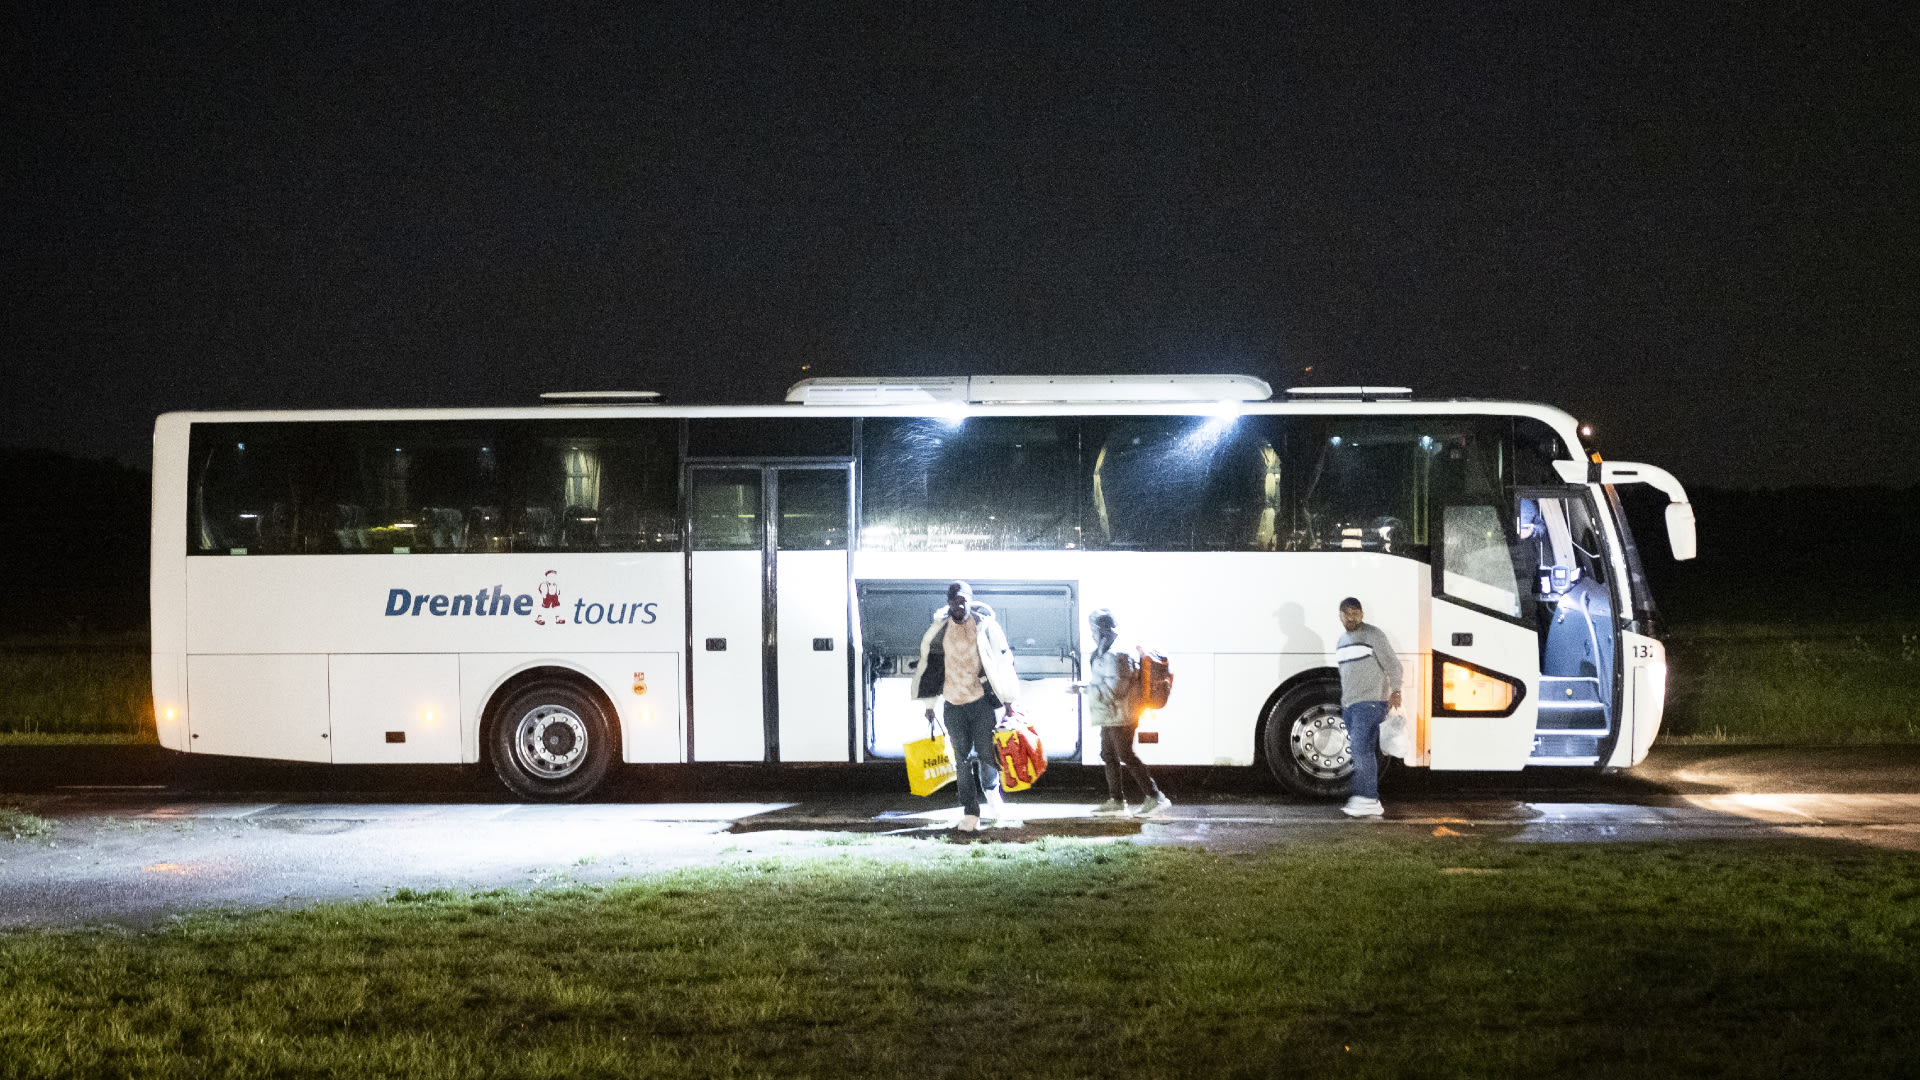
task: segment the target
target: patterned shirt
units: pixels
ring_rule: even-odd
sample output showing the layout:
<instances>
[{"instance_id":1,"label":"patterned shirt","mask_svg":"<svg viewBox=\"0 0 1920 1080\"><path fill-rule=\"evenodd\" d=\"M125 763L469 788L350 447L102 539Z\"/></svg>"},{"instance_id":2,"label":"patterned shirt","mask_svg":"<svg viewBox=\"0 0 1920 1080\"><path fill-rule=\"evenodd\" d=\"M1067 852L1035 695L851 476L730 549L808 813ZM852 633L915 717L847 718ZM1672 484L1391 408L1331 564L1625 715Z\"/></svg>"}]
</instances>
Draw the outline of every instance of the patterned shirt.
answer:
<instances>
[{"instance_id":1,"label":"patterned shirt","mask_svg":"<svg viewBox=\"0 0 1920 1080\"><path fill-rule=\"evenodd\" d=\"M981 699L985 693L979 649L979 621L973 617L961 623L949 623L943 639L944 667L943 697L946 702L958 705L967 704Z\"/></svg>"}]
</instances>

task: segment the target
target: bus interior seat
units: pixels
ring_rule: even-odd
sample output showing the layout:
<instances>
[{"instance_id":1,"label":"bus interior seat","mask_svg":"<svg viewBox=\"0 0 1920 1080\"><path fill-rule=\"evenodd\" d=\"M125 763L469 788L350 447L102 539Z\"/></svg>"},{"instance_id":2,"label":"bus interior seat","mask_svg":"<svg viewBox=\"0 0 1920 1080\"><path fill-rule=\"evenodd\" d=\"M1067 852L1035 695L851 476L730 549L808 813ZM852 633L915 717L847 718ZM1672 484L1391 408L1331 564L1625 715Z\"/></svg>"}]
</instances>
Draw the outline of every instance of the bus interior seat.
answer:
<instances>
[{"instance_id":1,"label":"bus interior seat","mask_svg":"<svg viewBox=\"0 0 1920 1080\"><path fill-rule=\"evenodd\" d=\"M597 546L598 534L601 518L599 511L592 507L581 505L569 505L563 510L560 540L560 546L568 550L591 549Z\"/></svg>"},{"instance_id":2,"label":"bus interior seat","mask_svg":"<svg viewBox=\"0 0 1920 1080\"><path fill-rule=\"evenodd\" d=\"M464 547L465 517L458 509L439 507L424 507L420 514L420 527L416 531L415 543L421 548L439 551L458 551Z\"/></svg>"},{"instance_id":3,"label":"bus interior seat","mask_svg":"<svg viewBox=\"0 0 1920 1080\"><path fill-rule=\"evenodd\" d=\"M464 549L468 551L487 552L504 550L501 532L501 515L498 507L472 506L466 513L464 528Z\"/></svg>"},{"instance_id":4,"label":"bus interior seat","mask_svg":"<svg viewBox=\"0 0 1920 1080\"><path fill-rule=\"evenodd\" d=\"M256 522L259 528L259 546L262 551L289 552L296 550L298 534L295 525L297 514L295 508L287 502L275 502Z\"/></svg>"},{"instance_id":5,"label":"bus interior seat","mask_svg":"<svg viewBox=\"0 0 1920 1080\"><path fill-rule=\"evenodd\" d=\"M371 535L366 523L365 509L355 504L335 504L334 531L341 552L368 551L371 546Z\"/></svg>"},{"instance_id":6,"label":"bus interior seat","mask_svg":"<svg viewBox=\"0 0 1920 1080\"><path fill-rule=\"evenodd\" d=\"M260 516L247 511L235 511L222 517L214 528L209 530L214 549L230 549L241 548L256 549L260 547Z\"/></svg>"},{"instance_id":7,"label":"bus interior seat","mask_svg":"<svg viewBox=\"0 0 1920 1080\"><path fill-rule=\"evenodd\" d=\"M635 550L646 546L640 514L636 508L621 504L613 504L600 509L597 533L598 546L612 549Z\"/></svg>"},{"instance_id":8,"label":"bus interior seat","mask_svg":"<svg viewBox=\"0 0 1920 1080\"><path fill-rule=\"evenodd\" d=\"M514 536L516 550L544 549L553 547L555 539L555 523L553 511L545 506L527 506L521 511Z\"/></svg>"}]
</instances>

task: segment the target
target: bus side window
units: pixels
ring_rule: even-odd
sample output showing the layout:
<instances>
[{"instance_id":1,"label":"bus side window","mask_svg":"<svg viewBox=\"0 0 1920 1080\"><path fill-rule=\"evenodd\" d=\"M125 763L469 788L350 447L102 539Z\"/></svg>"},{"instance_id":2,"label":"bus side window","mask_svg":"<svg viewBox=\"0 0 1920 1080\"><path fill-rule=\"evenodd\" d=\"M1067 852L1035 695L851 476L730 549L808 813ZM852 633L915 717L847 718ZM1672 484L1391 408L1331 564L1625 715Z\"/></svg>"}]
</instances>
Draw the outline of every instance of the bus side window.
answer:
<instances>
[{"instance_id":1,"label":"bus side window","mask_svg":"<svg viewBox=\"0 0 1920 1080\"><path fill-rule=\"evenodd\" d=\"M342 425L350 452L342 456L345 468L326 462L335 492L333 521L328 538L339 553L431 554L472 550L468 532L472 517L470 508L497 502L505 482L499 471L500 435L496 425L466 421L383 421Z\"/></svg>"},{"instance_id":2,"label":"bus side window","mask_svg":"<svg viewBox=\"0 0 1920 1080\"><path fill-rule=\"evenodd\" d=\"M1252 422L1236 416L1088 418L1086 444L1092 456L1085 538L1087 546L1114 550L1213 551L1275 550L1281 493L1281 462L1271 442Z\"/></svg>"},{"instance_id":3,"label":"bus side window","mask_svg":"<svg viewBox=\"0 0 1920 1080\"><path fill-rule=\"evenodd\" d=\"M531 421L514 430L510 532L512 550L619 551L679 551L680 539L677 522L678 424L673 421L631 420Z\"/></svg>"},{"instance_id":4,"label":"bus side window","mask_svg":"<svg viewBox=\"0 0 1920 1080\"><path fill-rule=\"evenodd\" d=\"M190 497L188 553L227 555L289 554L302 550L302 522L315 516L303 486L298 448L286 446L288 432L284 425L196 423L190 437Z\"/></svg>"},{"instance_id":5,"label":"bus side window","mask_svg":"<svg viewBox=\"0 0 1920 1080\"><path fill-rule=\"evenodd\" d=\"M950 420L942 418L874 418L864 424L865 460L861 547L882 550L1065 550L1083 546L1080 504L1080 417L1021 417L997 416Z\"/></svg>"}]
</instances>

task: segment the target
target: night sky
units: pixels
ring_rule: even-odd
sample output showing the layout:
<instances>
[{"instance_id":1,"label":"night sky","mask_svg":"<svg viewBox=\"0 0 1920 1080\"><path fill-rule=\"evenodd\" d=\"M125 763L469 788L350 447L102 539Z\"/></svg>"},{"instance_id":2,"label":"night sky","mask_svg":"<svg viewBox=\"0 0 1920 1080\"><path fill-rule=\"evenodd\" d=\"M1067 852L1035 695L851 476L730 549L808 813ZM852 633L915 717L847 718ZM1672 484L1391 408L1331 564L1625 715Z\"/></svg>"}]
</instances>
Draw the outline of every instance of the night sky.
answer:
<instances>
[{"instance_id":1,"label":"night sky","mask_svg":"<svg viewBox=\"0 0 1920 1080\"><path fill-rule=\"evenodd\" d=\"M772 402L807 375L1245 371L1285 385L1389 383L1429 396L1521 397L1557 403L1597 426L1603 451L1665 465L1698 486L1919 482L1920 30L1912 4L1367 4L1282 5L876 5L868 9L528 5L499 15L469 5L369 12L318 5L12 5L7 51L2 441L144 463L153 413L186 408L528 404L544 389L654 388L679 401Z\"/></svg>"}]
</instances>

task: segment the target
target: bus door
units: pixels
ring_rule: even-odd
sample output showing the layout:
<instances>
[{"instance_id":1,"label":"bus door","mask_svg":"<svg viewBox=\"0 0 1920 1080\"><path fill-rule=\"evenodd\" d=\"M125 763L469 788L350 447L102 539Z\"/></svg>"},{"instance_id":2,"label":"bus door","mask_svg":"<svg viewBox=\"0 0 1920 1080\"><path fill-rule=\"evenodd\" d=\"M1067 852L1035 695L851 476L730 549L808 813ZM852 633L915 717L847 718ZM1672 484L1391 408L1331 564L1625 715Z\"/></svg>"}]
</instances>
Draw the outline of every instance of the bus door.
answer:
<instances>
[{"instance_id":1,"label":"bus door","mask_svg":"<svg viewBox=\"0 0 1920 1080\"><path fill-rule=\"evenodd\" d=\"M1511 506L1489 495L1484 501L1441 506L1439 541L1435 548L1429 680L1428 764L1439 770L1519 770L1526 765L1533 752L1539 667L1539 639L1533 620L1533 602Z\"/></svg>"},{"instance_id":2,"label":"bus door","mask_svg":"<svg viewBox=\"0 0 1920 1080\"><path fill-rule=\"evenodd\" d=\"M1603 536L1589 493L1583 488L1520 491L1517 503L1518 565L1531 593L1540 652L1540 700L1532 763L1594 764L1609 755L1617 734L1616 681L1617 664L1616 601L1610 578Z\"/></svg>"},{"instance_id":3,"label":"bus door","mask_svg":"<svg viewBox=\"0 0 1920 1080\"><path fill-rule=\"evenodd\" d=\"M690 759L698 761L850 761L852 755L848 538L852 496L852 468L849 462L769 461L688 466L690 655L691 659Z\"/></svg>"}]
</instances>

